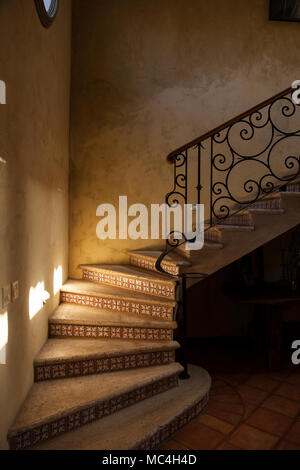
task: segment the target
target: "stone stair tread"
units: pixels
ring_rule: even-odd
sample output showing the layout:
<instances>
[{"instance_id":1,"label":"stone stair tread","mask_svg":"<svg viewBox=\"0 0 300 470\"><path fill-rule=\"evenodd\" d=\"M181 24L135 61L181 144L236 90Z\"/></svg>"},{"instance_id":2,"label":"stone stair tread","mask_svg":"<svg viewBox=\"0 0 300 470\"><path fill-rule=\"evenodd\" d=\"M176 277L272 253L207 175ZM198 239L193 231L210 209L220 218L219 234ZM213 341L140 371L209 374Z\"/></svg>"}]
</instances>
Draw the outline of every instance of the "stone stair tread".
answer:
<instances>
[{"instance_id":1,"label":"stone stair tread","mask_svg":"<svg viewBox=\"0 0 300 470\"><path fill-rule=\"evenodd\" d=\"M204 250L213 250L218 249L216 250L222 249L224 248L224 244L219 242L209 241L205 240L204 243L202 250L199 250L199 252L203 251ZM194 250L188 250L186 246L186 244L182 244L182 245L177 248L177 249L188 252L191 251L191 252Z\"/></svg>"},{"instance_id":2,"label":"stone stair tread","mask_svg":"<svg viewBox=\"0 0 300 470\"><path fill-rule=\"evenodd\" d=\"M129 341L103 339L79 338L67 338L65 339L49 339L36 358L33 364L38 365L49 363L58 363L67 361L84 360L88 360L92 358L101 358L118 356L122 356L128 354L133 354L163 351L171 351L179 348L179 344L174 341L157 341L153 342L140 340Z\"/></svg>"},{"instance_id":3,"label":"stone stair tread","mask_svg":"<svg viewBox=\"0 0 300 470\"><path fill-rule=\"evenodd\" d=\"M178 416L190 409L208 394L211 384L210 376L206 371L196 366L190 366L191 379L184 381L180 381L179 386L168 391L152 397L131 407L122 410L97 422L92 423L73 431L44 442L32 448L34 450L129 450L135 448L146 439L152 437L155 432L163 429L176 420ZM171 434L165 436L165 439L170 438Z\"/></svg>"},{"instance_id":4,"label":"stone stair tread","mask_svg":"<svg viewBox=\"0 0 300 470\"><path fill-rule=\"evenodd\" d=\"M204 243L203 249L222 249L224 246L224 244L219 242L209 241L205 240Z\"/></svg>"},{"instance_id":5,"label":"stone stair tread","mask_svg":"<svg viewBox=\"0 0 300 470\"><path fill-rule=\"evenodd\" d=\"M158 273L149 271L135 266L129 265L118 265L94 264L92 265L80 265L79 268L100 272L111 272L115 274L119 274L124 275L130 278L139 279L144 279L148 281L154 281L165 282L169 284L176 284L177 280L172 277Z\"/></svg>"},{"instance_id":6,"label":"stone stair tread","mask_svg":"<svg viewBox=\"0 0 300 470\"><path fill-rule=\"evenodd\" d=\"M298 191L285 191L287 192L282 192L280 193L282 197L300 197L300 192Z\"/></svg>"},{"instance_id":7,"label":"stone stair tread","mask_svg":"<svg viewBox=\"0 0 300 470\"><path fill-rule=\"evenodd\" d=\"M14 424L9 431L8 437L11 438L20 433L24 432L42 424L50 422L54 419L59 419L70 414L93 404L113 398L164 378L181 373L182 367L177 363L172 363L166 365L112 372L105 374L48 381L36 383L32 387Z\"/></svg>"},{"instance_id":8,"label":"stone stair tread","mask_svg":"<svg viewBox=\"0 0 300 470\"><path fill-rule=\"evenodd\" d=\"M178 266L189 266L192 264L178 255L175 254L175 253L171 253L164 258L164 262L177 265ZM162 251L142 250L135 250L133 251L129 251L130 254L135 255L141 255L139 256L150 258L154 260L157 260L159 256L163 253Z\"/></svg>"},{"instance_id":9,"label":"stone stair tread","mask_svg":"<svg viewBox=\"0 0 300 470\"><path fill-rule=\"evenodd\" d=\"M154 319L148 319L138 315L128 314L126 312L110 311L103 310L93 307L73 304L61 303L49 320L50 323L98 326L109 326L120 327L122 326L130 328L136 327L139 328L158 328L177 329L177 322L167 321L167 320L163 323Z\"/></svg>"},{"instance_id":10,"label":"stone stair tread","mask_svg":"<svg viewBox=\"0 0 300 470\"><path fill-rule=\"evenodd\" d=\"M129 291L124 289L111 286L102 285L97 283L81 280L68 280L62 287L60 291L80 295L88 295L95 296L99 295L112 296L121 300L135 300L146 301L153 304L165 305L169 307L174 307L176 304L175 300L169 300L164 298L160 298L145 294L133 291Z\"/></svg>"}]
</instances>

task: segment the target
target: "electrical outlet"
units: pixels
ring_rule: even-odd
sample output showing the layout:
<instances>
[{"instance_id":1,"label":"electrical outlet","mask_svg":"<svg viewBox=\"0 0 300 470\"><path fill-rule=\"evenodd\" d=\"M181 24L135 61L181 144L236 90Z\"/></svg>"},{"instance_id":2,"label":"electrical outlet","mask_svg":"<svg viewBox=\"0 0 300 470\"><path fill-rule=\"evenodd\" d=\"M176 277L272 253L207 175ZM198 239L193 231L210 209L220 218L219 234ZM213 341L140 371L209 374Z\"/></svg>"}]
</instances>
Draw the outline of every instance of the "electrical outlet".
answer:
<instances>
[{"instance_id":1,"label":"electrical outlet","mask_svg":"<svg viewBox=\"0 0 300 470\"><path fill-rule=\"evenodd\" d=\"M16 281L12 283L12 302L15 302L19 297L19 281Z\"/></svg>"},{"instance_id":2,"label":"electrical outlet","mask_svg":"<svg viewBox=\"0 0 300 470\"><path fill-rule=\"evenodd\" d=\"M6 285L8 286L3 287L2 292L2 307L4 308L8 306L11 302L11 285Z\"/></svg>"}]
</instances>

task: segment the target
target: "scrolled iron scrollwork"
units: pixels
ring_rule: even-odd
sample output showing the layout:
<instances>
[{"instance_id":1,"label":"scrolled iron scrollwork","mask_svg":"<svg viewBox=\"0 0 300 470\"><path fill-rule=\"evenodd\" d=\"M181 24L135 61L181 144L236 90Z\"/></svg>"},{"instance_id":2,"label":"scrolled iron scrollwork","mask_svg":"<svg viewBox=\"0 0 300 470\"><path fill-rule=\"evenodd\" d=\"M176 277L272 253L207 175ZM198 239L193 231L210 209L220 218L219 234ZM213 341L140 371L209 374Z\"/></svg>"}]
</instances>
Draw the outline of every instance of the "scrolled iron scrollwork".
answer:
<instances>
[{"instance_id":1,"label":"scrolled iron scrollwork","mask_svg":"<svg viewBox=\"0 0 300 470\"><path fill-rule=\"evenodd\" d=\"M211 137L211 164L212 168L211 187L211 220L221 221L233 214L239 206L248 205L255 202L261 197L276 190L280 185L288 182L300 175L300 151L294 153L289 150L288 145L292 138L300 138L300 109L292 100L292 92L287 95L282 96L263 108L252 112L248 116L234 122L229 126ZM296 148L300 149L300 139L299 144Z\"/></svg>"}]
</instances>

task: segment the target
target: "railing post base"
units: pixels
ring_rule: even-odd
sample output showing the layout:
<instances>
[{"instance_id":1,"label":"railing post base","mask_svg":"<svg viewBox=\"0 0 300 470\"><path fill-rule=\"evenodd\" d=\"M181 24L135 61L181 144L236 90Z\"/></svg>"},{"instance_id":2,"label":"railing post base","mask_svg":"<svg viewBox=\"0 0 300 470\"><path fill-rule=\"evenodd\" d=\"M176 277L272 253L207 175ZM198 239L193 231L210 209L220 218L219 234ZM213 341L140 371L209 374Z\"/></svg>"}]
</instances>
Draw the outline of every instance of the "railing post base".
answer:
<instances>
[{"instance_id":1,"label":"railing post base","mask_svg":"<svg viewBox=\"0 0 300 470\"><path fill-rule=\"evenodd\" d=\"M187 370L185 370L180 374L179 375L179 379L182 380L186 380L190 379L190 375L189 375Z\"/></svg>"}]
</instances>

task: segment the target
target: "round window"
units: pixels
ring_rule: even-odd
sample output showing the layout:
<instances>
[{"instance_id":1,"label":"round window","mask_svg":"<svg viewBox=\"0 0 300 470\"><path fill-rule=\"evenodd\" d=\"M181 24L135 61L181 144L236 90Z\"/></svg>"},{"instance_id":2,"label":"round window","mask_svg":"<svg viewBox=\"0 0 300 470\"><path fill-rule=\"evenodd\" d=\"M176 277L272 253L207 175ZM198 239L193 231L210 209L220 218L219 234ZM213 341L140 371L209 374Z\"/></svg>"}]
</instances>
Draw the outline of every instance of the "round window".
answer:
<instances>
[{"instance_id":1,"label":"round window","mask_svg":"<svg viewBox=\"0 0 300 470\"><path fill-rule=\"evenodd\" d=\"M35 0L36 7L41 21L42 25L47 28L50 27L54 20L57 13L59 0Z\"/></svg>"}]
</instances>

